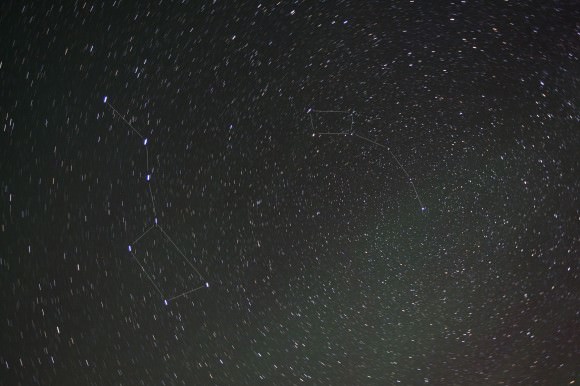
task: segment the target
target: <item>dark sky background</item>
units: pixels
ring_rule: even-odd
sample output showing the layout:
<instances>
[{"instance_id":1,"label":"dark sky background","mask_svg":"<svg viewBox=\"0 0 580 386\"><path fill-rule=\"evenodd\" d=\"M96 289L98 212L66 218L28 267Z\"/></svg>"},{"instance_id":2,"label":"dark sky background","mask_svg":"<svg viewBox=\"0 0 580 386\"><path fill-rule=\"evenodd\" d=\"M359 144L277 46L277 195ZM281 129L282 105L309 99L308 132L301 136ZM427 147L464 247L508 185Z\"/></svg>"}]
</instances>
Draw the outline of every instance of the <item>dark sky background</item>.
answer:
<instances>
[{"instance_id":1,"label":"dark sky background","mask_svg":"<svg viewBox=\"0 0 580 386\"><path fill-rule=\"evenodd\" d=\"M2 1L0 5L0 200L0 385L492 385L565 385L580 381L580 62L580 11L575 1L317 1L251 2L217 1L97 2L40 2ZM158 222L204 278L193 277L175 248L161 246L161 232L153 232L136 247L153 251L143 262L164 292L186 290L207 282L210 286L166 304L126 247L154 221L145 179L146 161L142 141L103 101L103 96L147 138ZM354 132L389 147L412 178L426 211L422 212L408 179L388 151L352 136L312 136L311 118L317 132L350 132L352 110ZM307 114L308 109L343 110L349 114Z\"/></svg>"}]
</instances>

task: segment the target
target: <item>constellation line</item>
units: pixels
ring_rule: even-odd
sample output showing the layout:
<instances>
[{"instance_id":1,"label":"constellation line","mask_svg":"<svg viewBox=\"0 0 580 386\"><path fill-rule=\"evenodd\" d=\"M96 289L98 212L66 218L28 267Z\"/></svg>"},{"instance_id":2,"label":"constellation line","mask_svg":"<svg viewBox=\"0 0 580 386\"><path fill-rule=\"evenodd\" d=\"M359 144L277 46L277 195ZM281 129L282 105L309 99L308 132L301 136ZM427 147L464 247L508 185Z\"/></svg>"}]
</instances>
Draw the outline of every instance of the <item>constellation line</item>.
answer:
<instances>
[{"instance_id":1,"label":"constellation line","mask_svg":"<svg viewBox=\"0 0 580 386\"><path fill-rule=\"evenodd\" d=\"M203 276L201 274L197 269L189 260L181 250L174 242L165 231L162 227L158 225L158 227L165 236L173 245L176 249L190 266L192 267L202 280L203 280Z\"/></svg>"},{"instance_id":2,"label":"constellation line","mask_svg":"<svg viewBox=\"0 0 580 386\"><path fill-rule=\"evenodd\" d=\"M125 115L120 114L116 108L106 100L107 98L106 96L105 99L105 104L111 108L114 112L115 113L130 127L134 132L138 134L141 139L143 139L144 138L142 134L123 116Z\"/></svg>"},{"instance_id":3,"label":"constellation line","mask_svg":"<svg viewBox=\"0 0 580 386\"><path fill-rule=\"evenodd\" d=\"M113 116L117 116L131 128L140 138L145 148L146 162L146 167L145 180L147 184L147 188L151 201L154 219L153 224L137 237L132 243L128 245L128 250L139 265L156 290L164 300L165 306L170 301L190 294L204 287L209 288L208 282L198 287L181 293L170 298L166 298L160 288L155 282L143 264L139 259L133 250L134 245L138 242L154 228L158 228L162 234L171 244L179 254L196 273L201 281L204 281L204 277L165 231L158 223L155 200L151 185L151 180L152 172L150 168L148 145L148 139L127 120L125 116L118 111L112 104L108 102L108 97L104 96L103 101L113 112Z\"/></svg>"},{"instance_id":4,"label":"constellation line","mask_svg":"<svg viewBox=\"0 0 580 386\"><path fill-rule=\"evenodd\" d=\"M149 148L145 147L146 153L146 169L148 173L150 169L149 166L149 154L148 149ZM148 140L145 140L145 146L147 142L146 141Z\"/></svg>"},{"instance_id":5,"label":"constellation line","mask_svg":"<svg viewBox=\"0 0 580 386\"><path fill-rule=\"evenodd\" d=\"M181 297L186 296L203 288L208 288L209 286L207 283L198 287L184 292L180 294L167 299L166 298L166 302L172 301L176 299Z\"/></svg>"},{"instance_id":6,"label":"constellation line","mask_svg":"<svg viewBox=\"0 0 580 386\"><path fill-rule=\"evenodd\" d=\"M320 135L320 136L325 135L330 136L328 135L344 136L353 135L352 133L348 133L332 132L316 132L312 134L313 136Z\"/></svg>"},{"instance_id":7,"label":"constellation line","mask_svg":"<svg viewBox=\"0 0 580 386\"><path fill-rule=\"evenodd\" d=\"M157 218L155 202L151 187L150 183L149 185L148 183L148 190L149 190L152 203L152 207L155 220L154 219L156 225L157 223Z\"/></svg>"},{"instance_id":8,"label":"constellation line","mask_svg":"<svg viewBox=\"0 0 580 386\"><path fill-rule=\"evenodd\" d=\"M351 111L335 110L324 110L310 109L306 112L309 113L311 112L316 113L343 113L345 114L352 113Z\"/></svg>"},{"instance_id":9,"label":"constellation line","mask_svg":"<svg viewBox=\"0 0 580 386\"><path fill-rule=\"evenodd\" d=\"M142 238L151 230L155 227L155 223L148 228L135 240L134 240L132 244L134 244L136 243Z\"/></svg>"},{"instance_id":10,"label":"constellation line","mask_svg":"<svg viewBox=\"0 0 580 386\"><path fill-rule=\"evenodd\" d=\"M313 132L312 137L317 135L322 136L353 136L359 139L380 147L387 150L392 157L396 163L401 169L407 178L415 194L416 199L420 206L422 213L427 209L423 204L412 178L404 166L396 156L390 149L390 148L382 144L367 137L358 134L353 132L354 120L354 110L351 114L351 133L335 132L316 132L314 126L312 114L310 114L310 119L311 127ZM313 112L325 113L326 112L338 112L340 111L330 110L325 111L321 110L308 109L308 113Z\"/></svg>"},{"instance_id":11,"label":"constellation line","mask_svg":"<svg viewBox=\"0 0 580 386\"><path fill-rule=\"evenodd\" d=\"M150 281L153 285L154 287L161 296L163 299L164 295L147 271L136 256L131 250L130 252L133 257L137 262Z\"/></svg>"}]
</instances>

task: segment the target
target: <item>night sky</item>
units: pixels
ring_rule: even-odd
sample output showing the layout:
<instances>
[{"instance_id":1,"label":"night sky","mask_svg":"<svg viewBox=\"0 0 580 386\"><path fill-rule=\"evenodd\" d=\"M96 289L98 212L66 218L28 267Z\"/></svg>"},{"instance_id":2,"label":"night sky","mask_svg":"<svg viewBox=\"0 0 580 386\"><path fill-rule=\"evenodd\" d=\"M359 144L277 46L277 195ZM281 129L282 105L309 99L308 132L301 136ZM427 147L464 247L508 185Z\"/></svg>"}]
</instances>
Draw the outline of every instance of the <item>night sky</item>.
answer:
<instances>
[{"instance_id":1,"label":"night sky","mask_svg":"<svg viewBox=\"0 0 580 386\"><path fill-rule=\"evenodd\" d=\"M313 1L249 2L233 1L81 2L4 1L0 5L0 296L0 385L566 385L580 382L580 9L575 1Z\"/></svg>"}]
</instances>

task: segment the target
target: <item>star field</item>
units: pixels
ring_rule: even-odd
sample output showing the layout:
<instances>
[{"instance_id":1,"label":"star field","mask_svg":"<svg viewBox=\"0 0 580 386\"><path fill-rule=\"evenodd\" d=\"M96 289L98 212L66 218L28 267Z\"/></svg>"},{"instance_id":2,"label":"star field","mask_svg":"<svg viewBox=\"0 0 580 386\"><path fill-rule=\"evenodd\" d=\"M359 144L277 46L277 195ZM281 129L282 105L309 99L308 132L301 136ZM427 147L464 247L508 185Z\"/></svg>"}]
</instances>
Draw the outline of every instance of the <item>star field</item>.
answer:
<instances>
[{"instance_id":1,"label":"star field","mask_svg":"<svg viewBox=\"0 0 580 386\"><path fill-rule=\"evenodd\" d=\"M54 3L5 1L0 4L0 118L0 299L0 385L565 385L579 383L580 343L580 101L580 9L571 1L453 1L444 3L419 1L228 2L214 1L137 1Z\"/></svg>"}]
</instances>

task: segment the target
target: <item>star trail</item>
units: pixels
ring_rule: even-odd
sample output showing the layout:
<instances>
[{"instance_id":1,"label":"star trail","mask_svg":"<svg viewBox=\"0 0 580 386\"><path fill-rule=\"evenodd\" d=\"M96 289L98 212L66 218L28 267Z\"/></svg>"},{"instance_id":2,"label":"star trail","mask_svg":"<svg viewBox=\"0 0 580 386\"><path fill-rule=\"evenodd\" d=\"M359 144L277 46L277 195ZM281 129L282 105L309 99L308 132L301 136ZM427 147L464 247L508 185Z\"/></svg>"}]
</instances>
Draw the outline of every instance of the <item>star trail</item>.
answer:
<instances>
[{"instance_id":1,"label":"star trail","mask_svg":"<svg viewBox=\"0 0 580 386\"><path fill-rule=\"evenodd\" d=\"M577 385L580 359L580 101L580 9L573 1L323 1L235 2L218 0L137 2L131 1L57 3L7 0L0 3L0 118L0 244L1 306L0 385Z\"/></svg>"}]
</instances>

